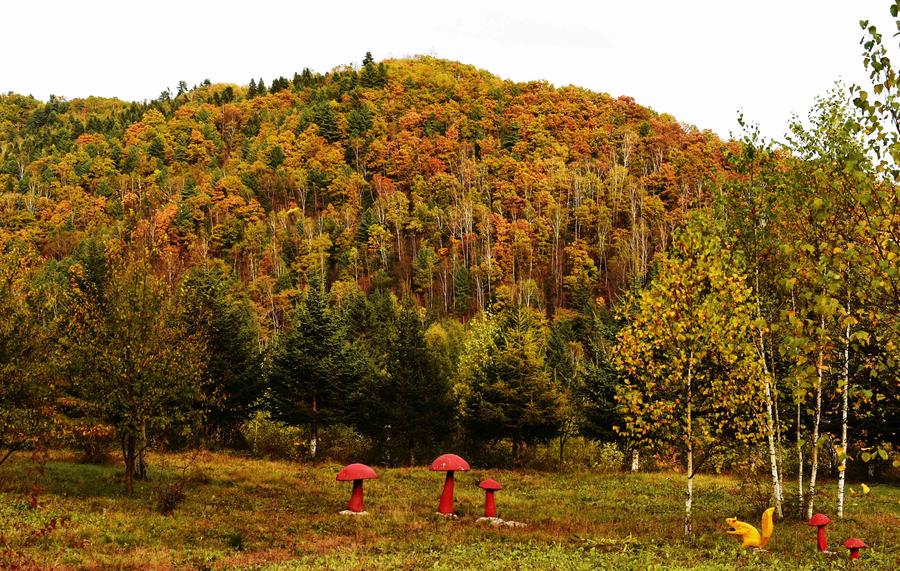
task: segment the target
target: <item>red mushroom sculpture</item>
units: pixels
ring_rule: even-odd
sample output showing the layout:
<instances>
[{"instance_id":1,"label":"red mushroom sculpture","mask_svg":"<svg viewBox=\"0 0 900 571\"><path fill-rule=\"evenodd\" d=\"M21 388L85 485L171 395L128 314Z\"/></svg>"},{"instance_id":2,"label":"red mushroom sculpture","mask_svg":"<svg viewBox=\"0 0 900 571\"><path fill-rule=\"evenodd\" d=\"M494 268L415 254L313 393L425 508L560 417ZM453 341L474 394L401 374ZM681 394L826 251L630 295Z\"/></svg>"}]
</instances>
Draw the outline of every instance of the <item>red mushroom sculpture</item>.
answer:
<instances>
[{"instance_id":1,"label":"red mushroom sculpture","mask_svg":"<svg viewBox=\"0 0 900 571\"><path fill-rule=\"evenodd\" d=\"M453 454L444 454L435 459L431 466L431 471L443 471L447 472L444 486L439 505L438 513L445 515L452 515L454 510L454 471L466 471L470 470L470 466L465 460L458 456Z\"/></svg>"},{"instance_id":2,"label":"red mushroom sculpture","mask_svg":"<svg viewBox=\"0 0 900 571\"><path fill-rule=\"evenodd\" d=\"M815 513L807 524L810 526L817 527L817 547L820 552L827 552L828 550L825 527L832 522L826 515L819 513Z\"/></svg>"},{"instance_id":3,"label":"red mushroom sculpture","mask_svg":"<svg viewBox=\"0 0 900 571\"><path fill-rule=\"evenodd\" d=\"M479 482L479 487L485 490L486 494L485 499L484 517L492 518L496 517L496 509L494 492L502 489L502 487L499 483L492 479L486 479Z\"/></svg>"},{"instance_id":4,"label":"red mushroom sculpture","mask_svg":"<svg viewBox=\"0 0 900 571\"><path fill-rule=\"evenodd\" d=\"M353 481L353 485L351 497L347 505L348 510L355 513L360 513L364 511L363 490L363 480L378 478L377 474L368 466L359 463L355 463L346 466L337 475L337 481Z\"/></svg>"},{"instance_id":5,"label":"red mushroom sculpture","mask_svg":"<svg viewBox=\"0 0 900 571\"><path fill-rule=\"evenodd\" d=\"M859 559L860 555L860 549L869 547L861 539L857 538L851 538L844 541L844 546L850 550L850 559L853 560Z\"/></svg>"}]
</instances>

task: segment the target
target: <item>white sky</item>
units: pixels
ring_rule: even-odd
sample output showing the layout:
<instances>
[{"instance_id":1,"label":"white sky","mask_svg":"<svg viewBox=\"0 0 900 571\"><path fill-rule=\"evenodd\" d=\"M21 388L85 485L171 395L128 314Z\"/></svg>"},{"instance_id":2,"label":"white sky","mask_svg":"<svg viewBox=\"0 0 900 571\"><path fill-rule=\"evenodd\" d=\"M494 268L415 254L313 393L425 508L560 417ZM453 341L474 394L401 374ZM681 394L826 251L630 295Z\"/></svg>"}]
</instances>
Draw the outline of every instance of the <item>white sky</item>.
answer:
<instances>
[{"instance_id":1,"label":"white sky","mask_svg":"<svg viewBox=\"0 0 900 571\"><path fill-rule=\"evenodd\" d=\"M0 92L15 91L46 99L50 93L72 98L90 95L113 96L129 100L153 99L183 78L191 86L204 80L245 84L253 77L289 76L305 67L323 72L343 63L359 63L367 50L377 59L425 53L476 65L502 77L517 80L545 79L558 86L572 84L616 95L630 95L640 103L721 135L737 130L736 117L740 108L770 136L782 134L791 113L805 114L815 96L824 93L839 77L848 82L864 82L858 20L871 19L890 43L893 25L886 0L608 0L576 2L571 0L515 1L354 1L275 2L271 0L235 1L28 0L5 3L0 12Z\"/></svg>"}]
</instances>

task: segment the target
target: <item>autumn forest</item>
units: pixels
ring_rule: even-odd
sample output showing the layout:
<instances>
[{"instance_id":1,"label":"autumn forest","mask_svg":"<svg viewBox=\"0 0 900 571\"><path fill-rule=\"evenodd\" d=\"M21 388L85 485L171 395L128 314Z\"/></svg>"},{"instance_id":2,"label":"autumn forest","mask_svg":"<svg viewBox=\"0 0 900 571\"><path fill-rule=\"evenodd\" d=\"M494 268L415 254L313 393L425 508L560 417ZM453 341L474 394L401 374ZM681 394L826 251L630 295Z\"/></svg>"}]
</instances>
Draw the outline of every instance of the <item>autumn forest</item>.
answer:
<instances>
[{"instance_id":1,"label":"autumn forest","mask_svg":"<svg viewBox=\"0 0 900 571\"><path fill-rule=\"evenodd\" d=\"M479 465L557 470L582 462L590 450L613 453L619 470L676 469L688 486L682 533L691 535L694 474L739 471L756 475L781 517L811 517L823 479L839 481L835 517L844 515L846 475L889 480L897 477L900 358L900 138L897 72L879 31L863 23L863 62L872 84L834 87L777 142L763 138L749 117L729 140L623 97L542 82L514 83L468 65L425 56L378 61L368 53L356 64L241 83L179 84L142 104L102 98L40 100L11 92L0 98L0 473L8 459L62 448L76 450L87 461L111 457L124 465L123 489L130 493L152 468L149 452L229 449L257 457L417 466L452 448Z\"/></svg>"}]
</instances>

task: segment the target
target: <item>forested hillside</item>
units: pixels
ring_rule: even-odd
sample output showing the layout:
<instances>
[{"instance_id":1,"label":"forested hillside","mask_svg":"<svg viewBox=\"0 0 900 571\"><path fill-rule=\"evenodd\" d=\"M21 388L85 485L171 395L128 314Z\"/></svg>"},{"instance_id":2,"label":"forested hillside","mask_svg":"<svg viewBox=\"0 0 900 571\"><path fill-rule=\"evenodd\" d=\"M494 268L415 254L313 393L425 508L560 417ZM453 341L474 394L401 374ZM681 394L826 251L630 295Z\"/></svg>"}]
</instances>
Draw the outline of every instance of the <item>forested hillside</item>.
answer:
<instances>
[{"instance_id":1,"label":"forested hillside","mask_svg":"<svg viewBox=\"0 0 900 571\"><path fill-rule=\"evenodd\" d=\"M376 63L368 53L361 65L234 84L185 85L143 104L98 98L40 101L14 93L0 97L0 229L2 290L0 451L70 445L90 455L121 447L128 486L145 474L146 447L228 446L290 456L358 453L379 462L416 464L449 442L487 464L521 461L523 451L555 438L561 464L571 438L602 439L639 458L642 450L664 465L684 464L689 488L697 469L766 468L781 512L783 471L799 475L801 502L812 512L818 465L843 476L848 458L886 469L896 446L898 399L898 132L888 119L897 88L884 65L872 67L873 93L839 89L820 101L807 122L793 124L787 145L774 146L749 129L743 140L726 141L624 98L541 82L515 83L463 64L424 57ZM880 40L867 46L876 62Z\"/></svg>"},{"instance_id":2,"label":"forested hillside","mask_svg":"<svg viewBox=\"0 0 900 571\"><path fill-rule=\"evenodd\" d=\"M337 69L323 76L305 70L289 79L251 81L249 87L219 84L179 89L143 106L98 98L43 103L13 94L2 98L2 240L18 239L43 260L65 260L86 236L102 236L146 253L147 259L168 282L175 282L189 269L210 260L223 260L252 296L265 341L278 333L293 294L313 277L411 295L434 315L468 316L491 305L498 287L509 286L541 308L577 307L599 295L609 299L646 275L654 252L666 247L688 208L706 202L727 176L724 142L623 97L618 99L572 87L557 89L545 83L516 84L464 65L426 57Z\"/></svg>"}]
</instances>

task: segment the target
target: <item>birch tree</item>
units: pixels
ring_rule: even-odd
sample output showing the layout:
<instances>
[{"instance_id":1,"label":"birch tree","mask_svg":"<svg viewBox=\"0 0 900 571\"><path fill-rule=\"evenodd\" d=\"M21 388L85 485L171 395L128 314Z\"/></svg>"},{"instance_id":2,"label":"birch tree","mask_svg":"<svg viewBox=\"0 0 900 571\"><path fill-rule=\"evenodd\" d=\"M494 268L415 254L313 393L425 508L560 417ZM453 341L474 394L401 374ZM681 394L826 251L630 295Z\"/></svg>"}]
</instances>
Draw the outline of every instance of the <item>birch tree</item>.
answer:
<instances>
[{"instance_id":1,"label":"birch tree","mask_svg":"<svg viewBox=\"0 0 900 571\"><path fill-rule=\"evenodd\" d=\"M698 470L717 448L731 443L731 439L745 443L755 441L761 436L763 428L759 405L763 400L763 378L752 340L755 333L751 293L740 270L724 242L714 234L704 233L701 228L714 222L699 215L677 238L672 253L659 255L657 277L633 301L635 306L630 323L619 332L616 366L623 373L624 382L617 396L625 420L619 431L625 436L648 439L678 447L684 454L686 480L684 534L688 537L692 532L693 480Z\"/></svg>"},{"instance_id":2,"label":"birch tree","mask_svg":"<svg viewBox=\"0 0 900 571\"><path fill-rule=\"evenodd\" d=\"M716 201L717 215L722 221L726 236L734 236L734 247L741 254L746 265L748 284L751 288L756 324L754 342L763 376L766 414L766 427L769 461L775 507L778 517L783 517L783 498L781 466L781 440L776 363L781 334L778 323L779 311L785 302L782 289L777 282L785 277L786 268L778 250L779 239L773 219L777 216L776 207L779 198L780 174L777 152L768 142L762 139L756 127L745 124L742 116L738 121L748 130L741 142L741 152L730 156L737 175L736 182L726 185Z\"/></svg>"}]
</instances>

